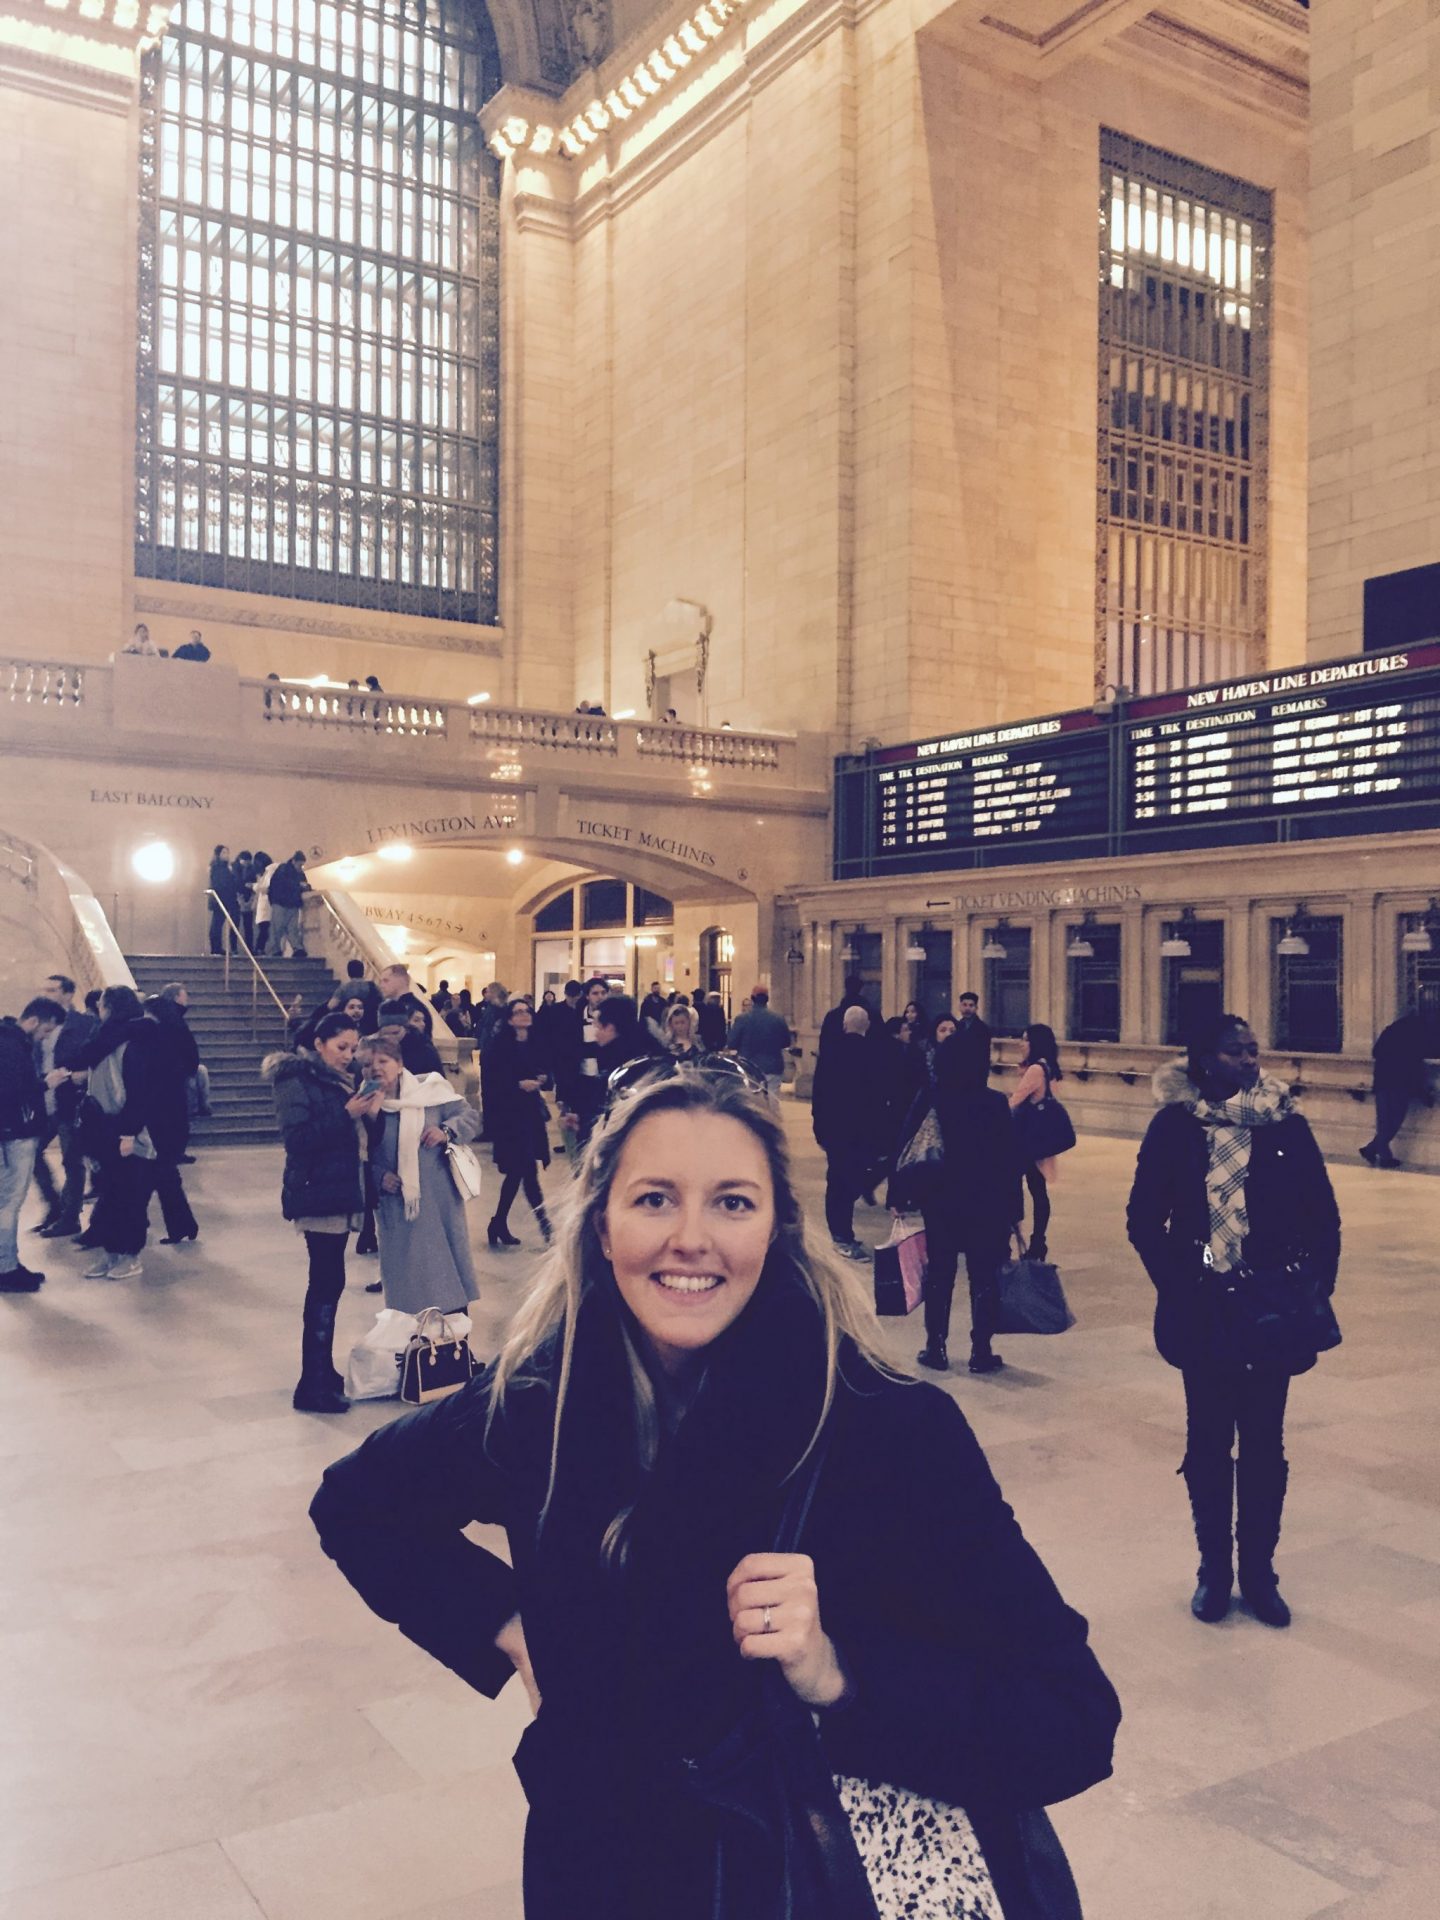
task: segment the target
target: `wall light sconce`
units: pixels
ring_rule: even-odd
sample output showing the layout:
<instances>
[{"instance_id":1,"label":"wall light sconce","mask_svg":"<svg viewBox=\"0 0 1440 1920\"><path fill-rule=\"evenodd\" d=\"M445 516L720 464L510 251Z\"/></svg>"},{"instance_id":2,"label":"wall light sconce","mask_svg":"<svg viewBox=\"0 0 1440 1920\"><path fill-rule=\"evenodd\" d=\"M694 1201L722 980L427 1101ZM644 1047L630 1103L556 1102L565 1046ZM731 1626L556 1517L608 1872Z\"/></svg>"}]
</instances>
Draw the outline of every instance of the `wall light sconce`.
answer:
<instances>
[{"instance_id":1,"label":"wall light sconce","mask_svg":"<svg viewBox=\"0 0 1440 1920\"><path fill-rule=\"evenodd\" d=\"M1277 955L1285 958L1304 957L1310 953L1310 945L1303 930L1309 926L1308 911L1305 902L1299 902L1294 913L1287 922L1276 948Z\"/></svg>"},{"instance_id":2,"label":"wall light sconce","mask_svg":"<svg viewBox=\"0 0 1440 1920\"><path fill-rule=\"evenodd\" d=\"M1440 932L1440 904L1432 895L1425 913L1421 916L1418 924L1406 930L1400 941L1400 950L1404 953L1430 953L1436 951L1436 937Z\"/></svg>"},{"instance_id":3,"label":"wall light sconce","mask_svg":"<svg viewBox=\"0 0 1440 1920\"><path fill-rule=\"evenodd\" d=\"M1066 958L1073 960L1087 960L1093 958L1095 954L1094 942L1089 936L1096 928L1096 920L1093 912L1087 911L1080 926L1073 932L1066 949Z\"/></svg>"},{"instance_id":4,"label":"wall light sconce","mask_svg":"<svg viewBox=\"0 0 1440 1920\"><path fill-rule=\"evenodd\" d=\"M1194 908L1187 905L1183 910L1179 921L1171 924L1170 930L1161 941L1159 952L1162 959L1186 959L1192 956L1193 948L1190 936L1197 924Z\"/></svg>"},{"instance_id":5,"label":"wall light sconce","mask_svg":"<svg viewBox=\"0 0 1440 1920\"><path fill-rule=\"evenodd\" d=\"M1008 920L1002 917L995 927L988 932L981 950L981 959L987 961L1005 961L1008 957L1008 950L1003 942L1003 935L1010 930Z\"/></svg>"},{"instance_id":6,"label":"wall light sconce","mask_svg":"<svg viewBox=\"0 0 1440 1920\"><path fill-rule=\"evenodd\" d=\"M408 843L394 842L383 845L377 849L379 857L392 863L399 864L407 863L414 858L414 850Z\"/></svg>"},{"instance_id":7,"label":"wall light sconce","mask_svg":"<svg viewBox=\"0 0 1440 1920\"><path fill-rule=\"evenodd\" d=\"M507 850L505 857L507 863L512 866L518 866L522 864L525 858L524 850L516 846Z\"/></svg>"},{"instance_id":8,"label":"wall light sconce","mask_svg":"<svg viewBox=\"0 0 1440 1920\"><path fill-rule=\"evenodd\" d=\"M131 866L137 877L150 884L163 884L173 879L177 868L176 854L168 842L157 840L144 842L132 852Z\"/></svg>"}]
</instances>

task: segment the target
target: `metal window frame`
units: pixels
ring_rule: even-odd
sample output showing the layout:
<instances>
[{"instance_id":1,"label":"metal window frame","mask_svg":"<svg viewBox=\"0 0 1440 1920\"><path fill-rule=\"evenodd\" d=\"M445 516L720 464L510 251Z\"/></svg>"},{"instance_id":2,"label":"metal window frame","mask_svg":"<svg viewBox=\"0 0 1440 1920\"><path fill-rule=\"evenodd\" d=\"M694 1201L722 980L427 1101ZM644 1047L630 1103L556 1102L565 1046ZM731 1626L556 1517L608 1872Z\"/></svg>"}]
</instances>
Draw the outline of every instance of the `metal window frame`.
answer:
<instances>
[{"instance_id":1,"label":"metal window frame","mask_svg":"<svg viewBox=\"0 0 1440 1920\"><path fill-rule=\"evenodd\" d=\"M1095 654L1094 689L1124 685L1136 692L1158 692L1240 675L1264 661L1268 612L1268 501L1271 296L1274 242L1273 197L1269 191L1104 127L1099 152ZM1116 303L1111 296L1109 222L1111 180L1114 175L1250 224L1253 232L1249 375L1179 351L1135 342L1115 323ZM1235 403L1236 448L1186 446L1178 437L1116 429L1112 419L1111 358L1119 352L1140 366L1143 417L1144 371L1155 371L1157 392L1163 375L1207 380L1206 421L1212 419L1207 384L1214 380ZM1139 628L1148 621L1164 644L1164 659L1149 685L1139 687L1135 665ZM1183 596L1199 620L1176 611L1183 592L1173 587L1162 596L1142 581L1146 566L1186 572ZM1213 589L1228 578L1233 606L1249 605L1250 621L1212 619ZM1185 518L1195 512L1194 487L1202 484L1205 527L1179 526L1178 489L1182 480L1191 495ZM1112 464L1118 464L1121 494L1128 495L1128 466L1134 460L1136 515L1112 507ZM1238 523L1231 538L1209 526L1212 509L1223 518L1227 504ZM1179 288L1202 278L1178 265L1165 279ZM1133 606L1124 579L1132 561L1140 575ZM1248 460L1240 455L1244 401L1248 400ZM1171 524L1160 525L1168 473L1172 506ZM1154 499L1154 518L1146 523L1143 503ZM1112 645L1112 622L1120 631Z\"/></svg>"},{"instance_id":2,"label":"metal window frame","mask_svg":"<svg viewBox=\"0 0 1440 1920\"><path fill-rule=\"evenodd\" d=\"M1306 915L1301 928L1307 939L1319 933L1334 937L1333 956L1283 956L1278 953L1278 944L1291 922L1291 916L1272 916L1270 942L1272 1027L1274 1048L1297 1053L1340 1053L1344 1046L1344 916L1339 914ZM1330 1032L1317 1040L1296 1037L1291 1026L1291 998L1296 984L1328 985L1334 1001L1334 1019Z\"/></svg>"},{"instance_id":3,"label":"metal window frame","mask_svg":"<svg viewBox=\"0 0 1440 1920\"><path fill-rule=\"evenodd\" d=\"M135 518L136 575L491 625L499 609L499 169L478 128L477 111L500 78L494 37L483 5L440 0L412 15L379 0L325 0L307 42L292 9L286 52L277 52L281 9L232 0L189 0L141 63ZM338 34L328 52L321 30L332 19ZM326 168L333 193L321 215ZM196 356L186 365L187 320ZM316 180L307 211L304 181Z\"/></svg>"}]
</instances>

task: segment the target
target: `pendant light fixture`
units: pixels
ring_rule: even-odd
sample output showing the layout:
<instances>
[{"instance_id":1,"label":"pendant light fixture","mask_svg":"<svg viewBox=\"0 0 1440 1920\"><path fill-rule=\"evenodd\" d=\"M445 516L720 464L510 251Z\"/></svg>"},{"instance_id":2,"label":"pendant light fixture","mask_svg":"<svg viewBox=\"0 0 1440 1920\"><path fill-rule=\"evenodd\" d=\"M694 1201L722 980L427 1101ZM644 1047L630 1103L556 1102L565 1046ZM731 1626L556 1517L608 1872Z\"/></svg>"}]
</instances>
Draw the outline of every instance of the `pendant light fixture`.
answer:
<instances>
[{"instance_id":1,"label":"pendant light fixture","mask_svg":"<svg viewBox=\"0 0 1440 1920\"><path fill-rule=\"evenodd\" d=\"M1010 930L1008 920L1002 917L995 927L989 930L981 950L981 958L985 961L1005 961L1008 957L1008 950L1003 942L1003 935Z\"/></svg>"},{"instance_id":2,"label":"pendant light fixture","mask_svg":"<svg viewBox=\"0 0 1440 1920\"><path fill-rule=\"evenodd\" d=\"M1096 929L1096 921L1093 911L1087 911L1079 927L1074 930L1066 949L1066 957L1071 960L1084 960L1093 959L1096 949L1090 936Z\"/></svg>"},{"instance_id":3,"label":"pendant light fixture","mask_svg":"<svg viewBox=\"0 0 1440 1920\"><path fill-rule=\"evenodd\" d=\"M1309 923L1308 911L1305 902L1298 902L1295 912L1288 921L1276 948L1277 955L1286 959L1309 956L1310 945L1303 932Z\"/></svg>"},{"instance_id":4,"label":"pendant light fixture","mask_svg":"<svg viewBox=\"0 0 1440 1920\"><path fill-rule=\"evenodd\" d=\"M1171 924L1170 930L1160 944L1160 955L1162 959L1186 959L1192 957L1193 947L1191 936L1197 924L1194 908L1188 905L1183 909L1179 922Z\"/></svg>"},{"instance_id":5,"label":"pendant light fixture","mask_svg":"<svg viewBox=\"0 0 1440 1920\"><path fill-rule=\"evenodd\" d=\"M1401 939L1400 948L1403 953L1422 954L1436 952L1436 937L1440 932L1440 904L1433 896L1424 914L1420 916L1417 924L1406 930Z\"/></svg>"}]
</instances>

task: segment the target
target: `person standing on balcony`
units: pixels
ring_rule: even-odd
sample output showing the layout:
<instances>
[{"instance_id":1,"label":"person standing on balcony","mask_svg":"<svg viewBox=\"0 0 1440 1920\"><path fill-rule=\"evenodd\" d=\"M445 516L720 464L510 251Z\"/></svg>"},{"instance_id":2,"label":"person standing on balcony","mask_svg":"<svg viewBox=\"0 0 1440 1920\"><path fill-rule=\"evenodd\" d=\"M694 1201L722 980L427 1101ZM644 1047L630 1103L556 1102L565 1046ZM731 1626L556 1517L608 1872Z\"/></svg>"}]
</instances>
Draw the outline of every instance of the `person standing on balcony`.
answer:
<instances>
[{"instance_id":1,"label":"person standing on balcony","mask_svg":"<svg viewBox=\"0 0 1440 1920\"><path fill-rule=\"evenodd\" d=\"M20 1260L17 1236L18 1217L36 1165L38 1146L47 1129L46 1090L36 1059L45 1042L62 1028L64 1009L58 1002L40 997L28 1003L18 1021L6 1016L0 1023L0 1293L35 1292L44 1281L44 1274L27 1268Z\"/></svg>"},{"instance_id":2,"label":"person standing on balcony","mask_svg":"<svg viewBox=\"0 0 1440 1920\"><path fill-rule=\"evenodd\" d=\"M271 909L269 897L269 889L274 864L266 851L257 851L253 859L251 884L254 906L254 951L258 956L267 950L271 924Z\"/></svg>"},{"instance_id":3,"label":"person standing on balcony","mask_svg":"<svg viewBox=\"0 0 1440 1920\"><path fill-rule=\"evenodd\" d=\"M272 872L269 889L271 922L270 951L277 957L286 957L287 945L293 958L306 958L301 921L305 884L303 852L297 850L288 861L278 864Z\"/></svg>"},{"instance_id":4,"label":"person standing on balcony","mask_svg":"<svg viewBox=\"0 0 1440 1920\"><path fill-rule=\"evenodd\" d=\"M209 870L209 950L212 955L222 954L228 941L231 952L235 952L235 936L227 923L226 914L237 927L239 922L239 906L238 889L228 847L218 843L214 848Z\"/></svg>"}]
</instances>

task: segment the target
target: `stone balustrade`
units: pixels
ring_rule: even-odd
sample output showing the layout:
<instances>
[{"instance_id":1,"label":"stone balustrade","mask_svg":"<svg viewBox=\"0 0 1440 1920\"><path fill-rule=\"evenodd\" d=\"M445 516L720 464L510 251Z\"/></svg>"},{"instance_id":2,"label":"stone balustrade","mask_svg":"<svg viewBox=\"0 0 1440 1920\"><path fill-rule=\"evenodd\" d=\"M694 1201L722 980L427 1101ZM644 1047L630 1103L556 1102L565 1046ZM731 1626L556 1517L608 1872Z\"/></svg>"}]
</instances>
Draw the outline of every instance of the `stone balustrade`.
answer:
<instances>
[{"instance_id":1,"label":"stone balustrade","mask_svg":"<svg viewBox=\"0 0 1440 1920\"><path fill-rule=\"evenodd\" d=\"M118 655L106 666L0 657L0 733L10 711L25 733L20 711L65 734L97 728L222 737L237 751L247 747L259 765L286 740L327 762L329 743L340 756L361 736L385 754L392 747L419 752L415 771L451 774L467 769L516 784L569 763L587 767L587 776L645 783L680 780L706 797L731 784L826 791L830 781L829 743L823 737L763 734L524 708L483 707L419 696L241 679L222 663L175 662L151 656Z\"/></svg>"}]
</instances>

